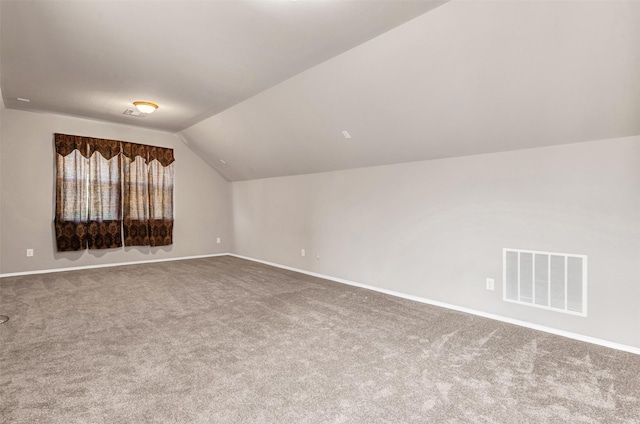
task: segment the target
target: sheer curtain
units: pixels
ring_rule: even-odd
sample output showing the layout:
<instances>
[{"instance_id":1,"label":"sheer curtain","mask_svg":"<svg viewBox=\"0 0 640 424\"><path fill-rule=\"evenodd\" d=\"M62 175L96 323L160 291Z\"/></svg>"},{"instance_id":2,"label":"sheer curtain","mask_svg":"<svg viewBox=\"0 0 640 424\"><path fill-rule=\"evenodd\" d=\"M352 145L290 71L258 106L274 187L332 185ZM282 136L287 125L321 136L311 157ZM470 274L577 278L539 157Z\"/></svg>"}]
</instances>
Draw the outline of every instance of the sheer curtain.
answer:
<instances>
[{"instance_id":1,"label":"sheer curtain","mask_svg":"<svg viewBox=\"0 0 640 424\"><path fill-rule=\"evenodd\" d=\"M172 244L173 222L173 198L174 158L172 149L123 142L123 149L124 201L123 210L124 232L124 246L139 246L143 245L162 246Z\"/></svg>"},{"instance_id":2,"label":"sheer curtain","mask_svg":"<svg viewBox=\"0 0 640 424\"><path fill-rule=\"evenodd\" d=\"M54 221L55 225L56 242L58 251L72 251L86 249L87 245L88 201L88 178L89 158L88 139L84 137L60 134L55 134L56 164L56 208Z\"/></svg>"},{"instance_id":3,"label":"sheer curtain","mask_svg":"<svg viewBox=\"0 0 640 424\"><path fill-rule=\"evenodd\" d=\"M55 225L57 247L59 251L69 251L87 249L104 249L122 246L121 225L120 142L116 141L62 134L55 134L56 160L56 202Z\"/></svg>"},{"instance_id":4,"label":"sheer curtain","mask_svg":"<svg viewBox=\"0 0 640 424\"><path fill-rule=\"evenodd\" d=\"M148 225L149 227L148 178L147 161L148 151L147 146L133 143L122 142L122 161L124 182L123 186L124 192L123 215L124 242L125 246L140 246L149 245L149 236Z\"/></svg>"},{"instance_id":5,"label":"sheer curtain","mask_svg":"<svg viewBox=\"0 0 640 424\"><path fill-rule=\"evenodd\" d=\"M124 241L124 246L161 246L173 244L173 198L174 158L172 149L119 141L60 134L55 134L56 162L56 196L55 229L58 251L69 251L87 249L104 249L121 247Z\"/></svg>"},{"instance_id":6,"label":"sheer curtain","mask_svg":"<svg viewBox=\"0 0 640 424\"><path fill-rule=\"evenodd\" d=\"M174 164L173 150L159 147L149 147L149 208L150 246L157 246L172 245L173 220L173 194Z\"/></svg>"},{"instance_id":7,"label":"sheer curtain","mask_svg":"<svg viewBox=\"0 0 640 424\"><path fill-rule=\"evenodd\" d=\"M88 248L93 249L101 249L122 247L121 222L122 218L121 197L121 175L120 162L121 142L115 140L91 139L89 144L88 213Z\"/></svg>"}]
</instances>

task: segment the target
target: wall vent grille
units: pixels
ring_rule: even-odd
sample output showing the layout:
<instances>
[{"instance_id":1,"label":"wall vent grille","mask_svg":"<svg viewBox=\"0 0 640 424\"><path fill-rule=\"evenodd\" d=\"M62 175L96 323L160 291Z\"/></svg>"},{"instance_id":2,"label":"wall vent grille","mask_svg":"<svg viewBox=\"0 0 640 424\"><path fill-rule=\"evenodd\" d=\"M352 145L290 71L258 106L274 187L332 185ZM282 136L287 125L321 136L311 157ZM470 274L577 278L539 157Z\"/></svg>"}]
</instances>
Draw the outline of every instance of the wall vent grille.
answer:
<instances>
[{"instance_id":1,"label":"wall vent grille","mask_svg":"<svg viewBox=\"0 0 640 424\"><path fill-rule=\"evenodd\" d=\"M504 248L503 253L503 299L507 301L566 313L581 316L587 316L587 256L581 255L546 252Z\"/></svg>"}]
</instances>

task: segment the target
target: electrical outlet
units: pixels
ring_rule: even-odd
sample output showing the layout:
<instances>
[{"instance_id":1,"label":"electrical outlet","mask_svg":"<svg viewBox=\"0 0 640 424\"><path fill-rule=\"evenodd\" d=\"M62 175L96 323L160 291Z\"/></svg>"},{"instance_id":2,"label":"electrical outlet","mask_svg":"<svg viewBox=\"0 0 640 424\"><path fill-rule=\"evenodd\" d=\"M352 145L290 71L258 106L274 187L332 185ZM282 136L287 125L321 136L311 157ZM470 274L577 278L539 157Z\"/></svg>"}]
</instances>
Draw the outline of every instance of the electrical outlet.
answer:
<instances>
[{"instance_id":1,"label":"electrical outlet","mask_svg":"<svg viewBox=\"0 0 640 424\"><path fill-rule=\"evenodd\" d=\"M26 256L29 257L33 257L34 253L34 249L26 249Z\"/></svg>"},{"instance_id":2,"label":"electrical outlet","mask_svg":"<svg viewBox=\"0 0 640 424\"><path fill-rule=\"evenodd\" d=\"M221 242L221 238L219 237L217 237L217 241L216 241L219 245Z\"/></svg>"},{"instance_id":3,"label":"electrical outlet","mask_svg":"<svg viewBox=\"0 0 640 424\"><path fill-rule=\"evenodd\" d=\"M301 249L301 255L302 257L306 256L306 254L305 249Z\"/></svg>"},{"instance_id":4,"label":"electrical outlet","mask_svg":"<svg viewBox=\"0 0 640 424\"><path fill-rule=\"evenodd\" d=\"M491 278L487 278L486 281L486 289L489 290L494 290L495 288L495 280Z\"/></svg>"},{"instance_id":5,"label":"electrical outlet","mask_svg":"<svg viewBox=\"0 0 640 424\"><path fill-rule=\"evenodd\" d=\"M316 259L320 260L318 259L320 259L320 254L318 253L316 253Z\"/></svg>"}]
</instances>

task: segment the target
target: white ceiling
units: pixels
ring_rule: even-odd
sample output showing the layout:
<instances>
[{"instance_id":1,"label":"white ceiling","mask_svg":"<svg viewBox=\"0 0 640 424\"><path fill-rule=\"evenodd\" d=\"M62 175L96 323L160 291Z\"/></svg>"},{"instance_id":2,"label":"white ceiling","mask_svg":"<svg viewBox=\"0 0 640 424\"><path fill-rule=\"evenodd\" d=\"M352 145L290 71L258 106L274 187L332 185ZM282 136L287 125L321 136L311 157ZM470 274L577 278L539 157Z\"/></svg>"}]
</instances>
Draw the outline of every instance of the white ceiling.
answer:
<instances>
[{"instance_id":1,"label":"white ceiling","mask_svg":"<svg viewBox=\"0 0 640 424\"><path fill-rule=\"evenodd\" d=\"M335 0L131 1L89 1L85 0L17 1L1 0L1 89L6 108L49 111L145 126L175 132L222 111L292 76L393 28L439 5L444 1L339 1ZM121 115L136 100L153 101L161 106L155 114L142 118ZM30 103L18 102L17 97L31 99Z\"/></svg>"},{"instance_id":2,"label":"white ceiling","mask_svg":"<svg viewBox=\"0 0 640 424\"><path fill-rule=\"evenodd\" d=\"M636 135L640 135L640 1L517 1L452 1L290 79L181 132L187 143L229 180L245 180L504 151ZM353 138L347 141L340 132L347 129Z\"/></svg>"},{"instance_id":3,"label":"white ceiling","mask_svg":"<svg viewBox=\"0 0 640 424\"><path fill-rule=\"evenodd\" d=\"M454 1L449 2L304 0L296 1L112 2L30 1L16 2L1 0L1 88L6 107L57 112L177 131L186 143L229 181L235 181L503 151L640 134L640 1ZM158 101L161 109L146 118L130 118L121 114L135 100ZM149 36L140 35L140 28L153 28ZM28 104L15 101L18 96L32 99ZM341 131L348 130L354 138L345 140Z\"/></svg>"}]
</instances>

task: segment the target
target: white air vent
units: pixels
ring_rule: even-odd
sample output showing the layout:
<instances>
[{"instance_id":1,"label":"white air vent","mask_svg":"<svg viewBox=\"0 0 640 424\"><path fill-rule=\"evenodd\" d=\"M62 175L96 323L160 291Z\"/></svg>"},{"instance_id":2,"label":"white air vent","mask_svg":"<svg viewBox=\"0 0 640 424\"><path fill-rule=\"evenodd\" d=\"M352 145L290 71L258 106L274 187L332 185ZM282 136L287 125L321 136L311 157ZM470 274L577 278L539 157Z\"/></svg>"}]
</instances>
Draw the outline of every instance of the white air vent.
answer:
<instances>
[{"instance_id":1,"label":"white air vent","mask_svg":"<svg viewBox=\"0 0 640 424\"><path fill-rule=\"evenodd\" d=\"M133 116L138 117L144 117L147 115L137 110L131 109L127 109L122 113L125 115Z\"/></svg>"},{"instance_id":2,"label":"white air vent","mask_svg":"<svg viewBox=\"0 0 640 424\"><path fill-rule=\"evenodd\" d=\"M511 249L503 249L503 279L504 285L503 299L507 301L582 316L587 316L587 256L581 255Z\"/></svg>"}]
</instances>

